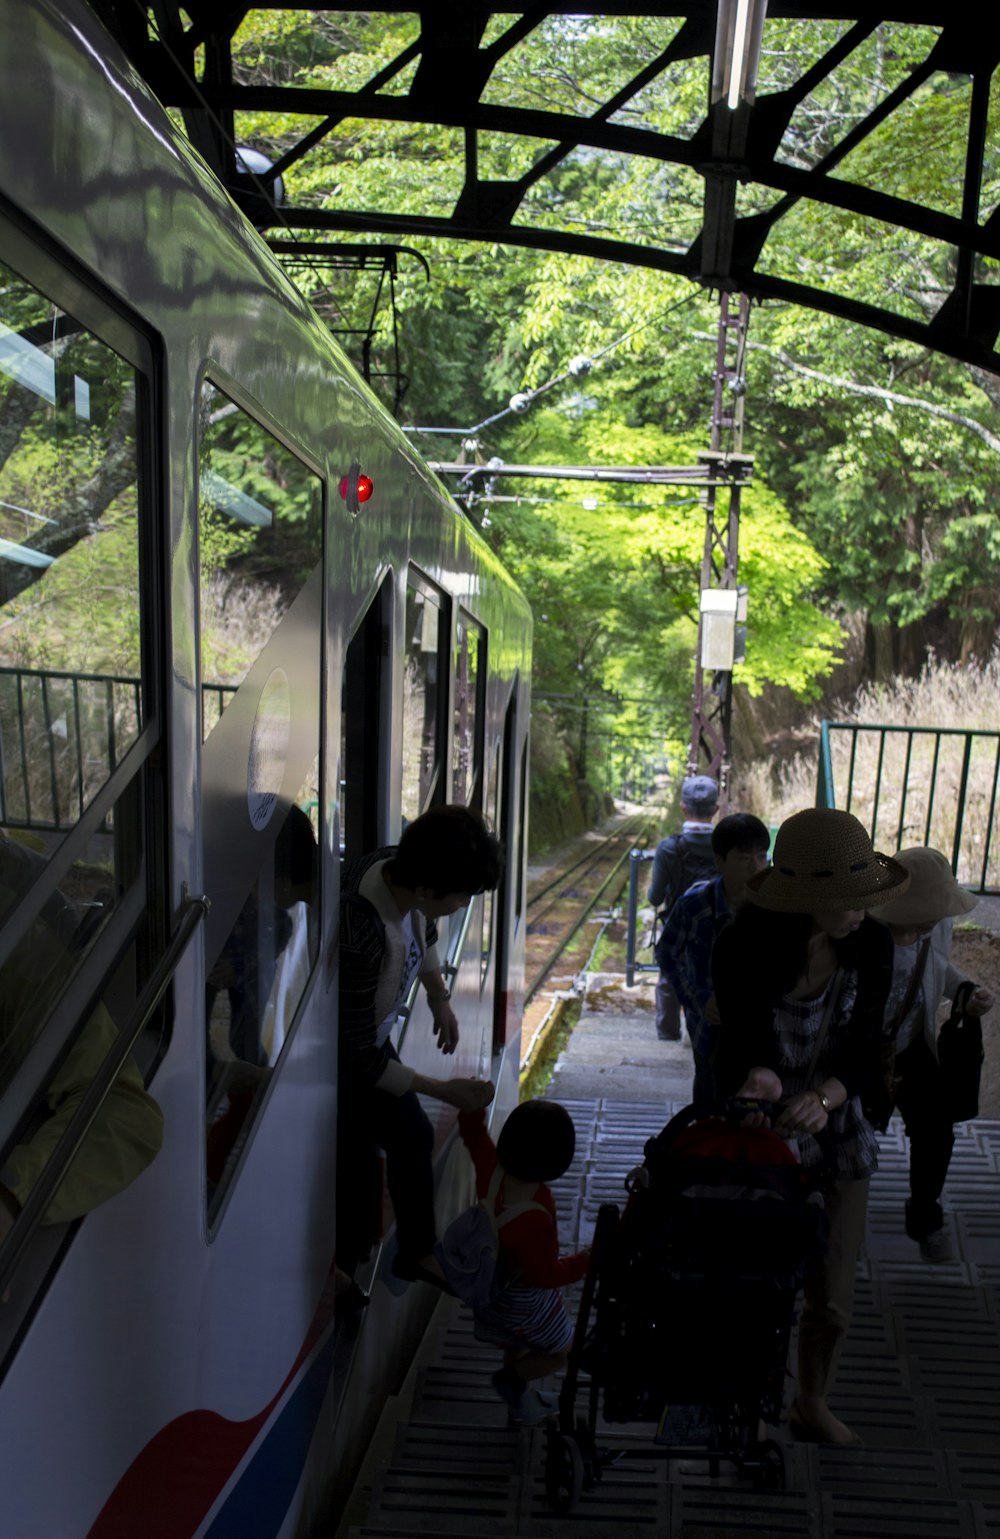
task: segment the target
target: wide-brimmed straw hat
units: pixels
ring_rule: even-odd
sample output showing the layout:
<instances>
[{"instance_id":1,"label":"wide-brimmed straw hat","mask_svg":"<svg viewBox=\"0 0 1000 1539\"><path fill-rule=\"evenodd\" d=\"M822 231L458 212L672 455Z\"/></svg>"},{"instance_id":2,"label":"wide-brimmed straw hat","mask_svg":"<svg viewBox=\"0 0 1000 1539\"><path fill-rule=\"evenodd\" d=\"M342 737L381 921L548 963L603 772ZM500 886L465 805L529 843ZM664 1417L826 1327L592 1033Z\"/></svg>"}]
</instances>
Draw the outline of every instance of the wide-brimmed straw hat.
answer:
<instances>
[{"instance_id":1,"label":"wide-brimmed straw hat","mask_svg":"<svg viewBox=\"0 0 1000 1539\"><path fill-rule=\"evenodd\" d=\"M753 905L778 912L801 913L822 909L861 910L886 899L891 892L901 893L910 882L909 872L894 859L874 850L864 826L850 813L837 809L814 808L799 812L783 822L776 833L771 867L748 880L747 895Z\"/></svg>"},{"instance_id":2,"label":"wide-brimmed straw hat","mask_svg":"<svg viewBox=\"0 0 1000 1539\"><path fill-rule=\"evenodd\" d=\"M946 855L932 848L914 847L899 852L894 859L910 873L910 884L905 892L872 909L875 917L887 923L909 926L919 926L935 923L942 919L970 912L977 905L978 897L958 885Z\"/></svg>"}]
</instances>

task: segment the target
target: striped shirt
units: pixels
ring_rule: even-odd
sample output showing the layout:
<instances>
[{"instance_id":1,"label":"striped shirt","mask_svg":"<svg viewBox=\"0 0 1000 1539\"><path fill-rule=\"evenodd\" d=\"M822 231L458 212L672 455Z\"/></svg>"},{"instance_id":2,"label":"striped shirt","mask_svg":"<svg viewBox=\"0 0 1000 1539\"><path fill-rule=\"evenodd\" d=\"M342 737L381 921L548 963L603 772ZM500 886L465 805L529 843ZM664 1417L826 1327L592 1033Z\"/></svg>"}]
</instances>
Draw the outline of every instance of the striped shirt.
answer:
<instances>
[{"instance_id":1,"label":"striped shirt","mask_svg":"<svg viewBox=\"0 0 1000 1539\"><path fill-rule=\"evenodd\" d=\"M436 950L437 928L434 921L412 911L412 927L406 926L382 878L383 867L395 854L395 847L384 847L347 866L342 874L340 919L339 1049L341 1066L349 1077L398 1095L409 1089L414 1075L394 1058L388 1032L379 1032L387 1018L391 1023L416 973L433 970L440 965ZM421 953L417 959L411 955L413 943Z\"/></svg>"}]
</instances>

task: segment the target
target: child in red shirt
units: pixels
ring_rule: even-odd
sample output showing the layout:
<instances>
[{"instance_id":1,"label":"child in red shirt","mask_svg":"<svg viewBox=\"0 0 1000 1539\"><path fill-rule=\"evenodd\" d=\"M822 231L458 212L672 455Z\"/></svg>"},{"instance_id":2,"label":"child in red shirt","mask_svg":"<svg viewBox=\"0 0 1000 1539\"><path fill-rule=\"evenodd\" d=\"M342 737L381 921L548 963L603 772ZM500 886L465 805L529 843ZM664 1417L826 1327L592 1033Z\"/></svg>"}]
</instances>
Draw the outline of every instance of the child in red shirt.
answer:
<instances>
[{"instance_id":1,"label":"child in red shirt","mask_svg":"<svg viewBox=\"0 0 1000 1539\"><path fill-rule=\"evenodd\" d=\"M574 1332L559 1289L585 1275L589 1263L590 1249L560 1258L555 1202L546 1182L565 1174L575 1153L575 1127L566 1109L558 1103L537 1099L518 1105L507 1119L495 1146L486 1128L484 1111L461 1112L458 1127L476 1167L477 1196L485 1196L498 1163L503 1171L494 1206L498 1217L507 1206L527 1202L540 1205L518 1215L498 1230L502 1287L498 1295L486 1308L475 1311L475 1337L504 1347L504 1366L493 1375L493 1385L518 1419L530 1425L541 1420L555 1402L528 1387L530 1381L563 1369Z\"/></svg>"}]
</instances>

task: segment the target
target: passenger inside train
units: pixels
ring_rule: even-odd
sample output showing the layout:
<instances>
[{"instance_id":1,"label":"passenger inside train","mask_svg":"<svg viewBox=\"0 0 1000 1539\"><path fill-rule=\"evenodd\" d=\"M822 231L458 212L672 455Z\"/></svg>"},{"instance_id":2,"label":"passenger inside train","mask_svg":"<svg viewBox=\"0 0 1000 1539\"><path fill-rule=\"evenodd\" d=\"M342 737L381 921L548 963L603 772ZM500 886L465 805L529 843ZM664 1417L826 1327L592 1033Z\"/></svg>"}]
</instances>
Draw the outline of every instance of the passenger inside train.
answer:
<instances>
[{"instance_id":1,"label":"passenger inside train","mask_svg":"<svg viewBox=\"0 0 1000 1539\"><path fill-rule=\"evenodd\" d=\"M222 1179L252 1106L267 1082L307 980L315 947L318 847L310 816L294 803L286 808L274 845L273 861L252 889L209 976L206 991L206 1085L210 1116L207 1144L207 1177L213 1190Z\"/></svg>"},{"instance_id":2,"label":"passenger inside train","mask_svg":"<svg viewBox=\"0 0 1000 1539\"><path fill-rule=\"evenodd\" d=\"M856 1262L864 1231L870 1177L877 1165L877 1143L872 1121L885 1118L878 1046L892 975L892 937L865 909L907 888L911 876L902 864L874 850L862 824L845 810L813 808L793 815L777 831L771 868L749 879L746 905L715 945L712 972L721 1019L715 1065L719 1095L764 1103L747 1120L760 1125L774 1108L773 1126L793 1137L800 1159L823 1192L829 1225L828 1250L806 1275L798 1347L798 1389L788 1422L799 1441L849 1444L857 1441L855 1433L832 1412L826 1402L852 1315Z\"/></svg>"},{"instance_id":3,"label":"passenger inside train","mask_svg":"<svg viewBox=\"0 0 1000 1539\"><path fill-rule=\"evenodd\" d=\"M449 1056L459 1044L459 1027L436 948L437 920L460 911L475 894L496 888L502 872L503 848L480 813L466 806L447 804L431 808L406 827L397 846L380 848L344 868L341 891L337 1223L337 1265L349 1276L369 1250L378 1230L381 1191L376 1148L385 1152L387 1183L396 1218L398 1248L391 1271L403 1281L424 1280L441 1288L445 1279L434 1253L436 1238L432 1160L435 1134L418 1097L427 1096L469 1112L484 1108L493 1099L493 1085L475 1078L437 1078L415 1072L402 1063L390 1038L400 1008L418 978L430 1006L438 1049Z\"/></svg>"},{"instance_id":4,"label":"passenger inside train","mask_svg":"<svg viewBox=\"0 0 1000 1539\"><path fill-rule=\"evenodd\" d=\"M159 1104L147 1093L137 1065L130 1058L118 1075L45 1214L45 1224L65 1223L81 1217L129 1185L155 1157L162 1145L163 1119ZM0 979L0 1091L9 1084L31 1046L55 998L71 971L69 959L81 921L73 904L58 888L4 965ZM9 1232L119 1032L104 1003L98 1003L78 1032L45 1091L43 1103L6 1157L0 1177L0 1242ZM16 901L44 863L35 852L0 833L0 912Z\"/></svg>"}]
</instances>

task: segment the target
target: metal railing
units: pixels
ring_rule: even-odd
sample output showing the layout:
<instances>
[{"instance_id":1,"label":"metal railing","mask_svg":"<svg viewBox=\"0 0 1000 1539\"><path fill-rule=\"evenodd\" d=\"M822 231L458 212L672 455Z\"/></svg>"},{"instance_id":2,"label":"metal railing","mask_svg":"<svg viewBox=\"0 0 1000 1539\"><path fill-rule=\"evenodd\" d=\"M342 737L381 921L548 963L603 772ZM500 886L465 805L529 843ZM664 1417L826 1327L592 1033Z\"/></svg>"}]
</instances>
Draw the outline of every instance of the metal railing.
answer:
<instances>
[{"instance_id":1,"label":"metal railing","mask_svg":"<svg viewBox=\"0 0 1000 1539\"><path fill-rule=\"evenodd\" d=\"M141 685L139 679L98 674L71 674L62 671L0 667L0 822L9 827L60 830L72 828L81 817L94 791L109 777L139 732L141 721Z\"/></svg>"},{"instance_id":2,"label":"metal railing","mask_svg":"<svg viewBox=\"0 0 1000 1539\"><path fill-rule=\"evenodd\" d=\"M897 726L822 721L820 732L816 806L845 808L867 826L874 846L888 853L907 846L930 845L948 856L957 879L973 892L1000 894L1000 839L996 834L996 807L1000 768L1000 730Z\"/></svg>"},{"instance_id":3,"label":"metal railing","mask_svg":"<svg viewBox=\"0 0 1000 1539\"><path fill-rule=\"evenodd\" d=\"M654 858L655 850L632 849L629 858L629 890L627 920L626 961L626 985L632 987L636 975L642 973L659 973L659 966L654 957L652 944L647 948L639 948L637 944L637 926L639 903L639 868L646 862ZM646 962L637 960L638 949L648 949L650 960ZM656 921L655 916L652 922L651 937L655 945L655 931Z\"/></svg>"},{"instance_id":4,"label":"metal railing","mask_svg":"<svg viewBox=\"0 0 1000 1539\"><path fill-rule=\"evenodd\" d=\"M104 785L138 736L142 725L142 684L136 677L0 666L0 826L61 833L74 827L100 787ZM205 684L202 688L203 732L206 736L236 692L235 686Z\"/></svg>"}]
</instances>

